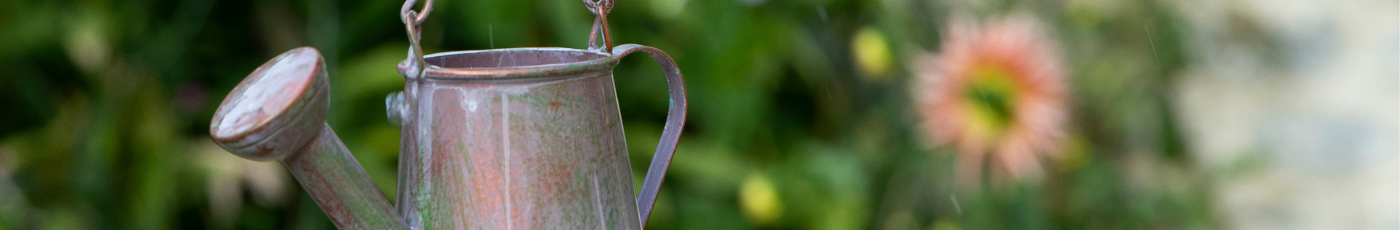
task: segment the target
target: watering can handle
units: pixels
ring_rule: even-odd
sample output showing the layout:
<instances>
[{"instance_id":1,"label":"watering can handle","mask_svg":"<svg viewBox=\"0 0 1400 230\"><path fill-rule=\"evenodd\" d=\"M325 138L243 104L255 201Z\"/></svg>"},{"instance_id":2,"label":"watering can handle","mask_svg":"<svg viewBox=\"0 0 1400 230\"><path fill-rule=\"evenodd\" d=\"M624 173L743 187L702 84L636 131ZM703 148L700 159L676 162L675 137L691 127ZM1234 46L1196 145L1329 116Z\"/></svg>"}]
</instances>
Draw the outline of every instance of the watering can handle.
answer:
<instances>
[{"instance_id":1,"label":"watering can handle","mask_svg":"<svg viewBox=\"0 0 1400 230\"><path fill-rule=\"evenodd\" d=\"M687 103L686 91L683 76L676 64L669 55L658 49L651 47L633 44L625 44L613 48L612 55L619 59L629 54L639 51L646 52L660 65L666 77L670 96L670 104L667 118L662 135L637 198L637 203L642 226L645 226L654 205L666 172L672 159L685 123Z\"/></svg>"}]
</instances>

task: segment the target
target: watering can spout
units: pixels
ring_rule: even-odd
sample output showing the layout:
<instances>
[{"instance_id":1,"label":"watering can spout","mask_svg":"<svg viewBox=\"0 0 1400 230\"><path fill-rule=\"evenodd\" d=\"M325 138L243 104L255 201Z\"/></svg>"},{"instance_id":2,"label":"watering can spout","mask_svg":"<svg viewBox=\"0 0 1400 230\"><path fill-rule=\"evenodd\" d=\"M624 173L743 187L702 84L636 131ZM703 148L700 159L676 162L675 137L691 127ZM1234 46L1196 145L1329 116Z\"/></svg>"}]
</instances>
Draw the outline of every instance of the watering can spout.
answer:
<instances>
[{"instance_id":1,"label":"watering can spout","mask_svg":"<svg viewBox=\"0 0 1400 230\"><path fill-rule=\"evenodd\" d=\"M408 229L385 196L374 184L362 167L353 157L343 143L324 122L329 103L329 87L322 57L314 48L301 47L282 54L262 65L236 86L219 107L211 122L210 133L215 142L233 154L250 160L263 161L278 160L287 167L320 207L340 229Z\"/></svg>"}]
</instances>

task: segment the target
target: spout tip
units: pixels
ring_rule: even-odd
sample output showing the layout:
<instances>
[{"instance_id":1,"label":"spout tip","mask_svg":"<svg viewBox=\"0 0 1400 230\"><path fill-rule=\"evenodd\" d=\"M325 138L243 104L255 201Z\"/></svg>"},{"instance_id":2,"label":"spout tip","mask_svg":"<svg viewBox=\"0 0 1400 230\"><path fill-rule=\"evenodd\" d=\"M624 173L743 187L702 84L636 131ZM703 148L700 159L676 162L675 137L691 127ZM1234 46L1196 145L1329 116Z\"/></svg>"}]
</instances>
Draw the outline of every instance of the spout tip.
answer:
<instances>
[{"instance_id":1,"label":"spout tip","mask_svg":"<svg viewBox=\"0 0 1400 230\"><path fill-rule=\"evenodd\" d=\"M309 47L301 47L286 52L261 65L234 88L217 109L210 125L210 136L222 147L240 157L261 161L281 159L310 142L322 129L328 104L328 88L323 59L316 49Z\"/></svg>"}]
</instances>

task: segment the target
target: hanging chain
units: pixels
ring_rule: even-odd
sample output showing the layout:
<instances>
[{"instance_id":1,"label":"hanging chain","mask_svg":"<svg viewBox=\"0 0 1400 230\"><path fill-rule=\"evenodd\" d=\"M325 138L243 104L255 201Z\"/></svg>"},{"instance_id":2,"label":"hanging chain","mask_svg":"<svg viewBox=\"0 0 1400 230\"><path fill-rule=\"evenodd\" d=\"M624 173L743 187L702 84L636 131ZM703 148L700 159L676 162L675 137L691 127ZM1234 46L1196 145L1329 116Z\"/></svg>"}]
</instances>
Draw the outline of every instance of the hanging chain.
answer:
<instances>
[{"instance_id":1,"label":"hanging chain","mask_svg":"<svg viewBox=\"0 0 1400 230\"><path fill-rule=\"evenodd\" d=\"M414 77L419 77L426 66L424 61L421 46L421 26L432 11L434 0L426 0L420 11L413 11L412 7L417 4L418 0L406 0L400 11L401 19L405 26L411 45L408 55ZM596 15L592 29L589 36L589 49L595 51L610 52L613 45L606 15L613 9L614 4L613 0L582 0L589 11ZM598 40L599 36L604 40L599 48Z\"/></svg>"},{"instance_id":2,"label":"hanging chain","mask_svg":"<svg viewBox=\"0 0 1400 230\"><path fill-rule=\"evenodd\" d=\"M590 0L582 0L589 11L598 16L595 19L594 24L589 36L589 50L600 51L607 53L611 52L612 40L608 26L608 22L606 16L613 8L614 5L613 0L600 0L596 1ZM601 36L603 40L603 47L598 47L597 38Z\"/></svg>"},{"instance_id":3,"label":"hanging chain","mask_svg":"<svg viewBox=\"0 0 1400 230\"><path fill-rule=\"evenodd\" d=\"M411 19L414 23L414 26L420 26L427 18L431 12L434 0L427 0L421 10L421 13L413 11L412 8L417 2L417 0L407 0L401 9L401 19L406 25Z\"/></svg>"},{"instance_id":4,"label":"hanging chain","mask_svg":"<svg viewBox=\"0 0 1400 230\"><path fill-rule=\"evenodd\" d=\"M410 70L414 78L420 78L426 65L424 61L421 45L421 25L427 18L432 10L434 0L426 0L420 12L411 9L419 0L406 0L401 10L401 21L405 24L407 33L411 46L407 57L411 63Z\"/></svg>"}]
</instances>

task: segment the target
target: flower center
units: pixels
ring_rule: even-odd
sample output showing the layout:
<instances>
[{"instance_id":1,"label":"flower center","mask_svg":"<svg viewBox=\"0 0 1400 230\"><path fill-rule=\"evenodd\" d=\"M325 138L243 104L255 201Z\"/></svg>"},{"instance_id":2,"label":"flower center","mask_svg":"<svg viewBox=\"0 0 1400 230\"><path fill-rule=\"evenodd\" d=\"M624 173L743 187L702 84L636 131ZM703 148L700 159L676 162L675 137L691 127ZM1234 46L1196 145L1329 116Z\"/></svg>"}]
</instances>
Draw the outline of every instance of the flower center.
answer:
<instances>
[{"instance_id":1,"label":"flower center","mask_svg":"<svg viewBox=\"0 0 1400 230\"><path fill-rule=\"evenodd\" d=\"M964 91L969 113L969 121L972 134L989 140L994 140L1000 137L1015 121L1014 101L1017 93L1017 89L1011 73L1001 66L997 65L984 64L977 67L971 72L972 76L968 82Z\"/></svg>"}]
</instances>

